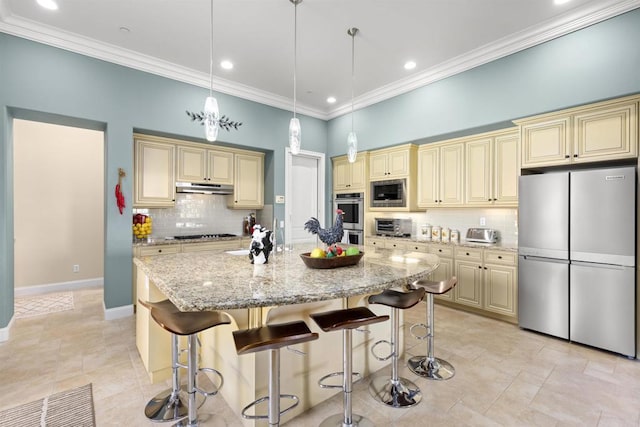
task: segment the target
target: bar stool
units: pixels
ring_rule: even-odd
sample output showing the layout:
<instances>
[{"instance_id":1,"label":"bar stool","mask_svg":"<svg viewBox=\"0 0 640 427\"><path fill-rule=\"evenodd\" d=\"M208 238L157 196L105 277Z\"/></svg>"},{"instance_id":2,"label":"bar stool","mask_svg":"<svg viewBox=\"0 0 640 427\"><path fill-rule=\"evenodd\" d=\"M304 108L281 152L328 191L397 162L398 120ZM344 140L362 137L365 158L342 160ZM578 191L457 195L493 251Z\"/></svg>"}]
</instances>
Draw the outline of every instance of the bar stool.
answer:
<instances>
[{"instance_id":1,"label":"bar stool","mask_svg":"<svg viewBox=\"0 0 640 427\"><path fill-rule=\"evenodd\" d=\"M392 372L391 377L379 376L373 379L369 388L370 394L378 401L388 406L396 408L405 408L413 406L420 402L422 395L418 386L409 380L398 376L398 366L399 348L398 344L399 328L399 310L413 307L423 299L425 292L424 288L416 288L403 293L393 290L386 290L379 294L370 296L368 300L370 304L381 304L391 307L391 342L384 340L376 342L371 350L374 357L381 361L392 359ZM374 351L376 346L385 342L391 346L391 354L385 357L378 357Z\"/></svg>"},{"instance_id":2,"label":"bar stool","mask_svg":"<svg viewBox=\"0 0 640 427\"><path fill-rule=\"evenodd\" d=\"M423 377L435 380L446 380L452 378L455 374L455 370L453 366L445 360L434 357L434 295L444 294L452 289L457 283L457 278L454 276L449 279L438 282L422 279L412 283L412 287L421 287L425 290L427 295L426 302L427 307L426 324L417 324L412 326L410 330L413 336L419 339L427 339L427 356L415 356L408 360L408 368L414 373ZM423 336L415 335L413 331L414 327L424 327L427 333Z\"/></svg>"},{"instance_id":3,"label":"bar stool","mask_svg":"<svg viewBox=\"0 0 640 427\"><path fill-rule=\"evenodd\" d=\"M182 312L172 303L168 300L157 302L138 301L149 309L152 318L164 329L171 333L172 347L172 388L160 393L149 401L145 408L145 414L151 421L158 422L177 421L176 426L198 426L197 414L196 391L205 397L217 394L223 383L223 378L220 372L212 368L197 368L197 333L213 327L231 323L229 317L224 313L215 311L193 312ZM211 393L196 387L196 381L197 372L212 372L219 378L220 384ZM179 362L179 355L178 336L187 336L187 367ZM186 392L187 396L186 403L181 391L179 372L179 368L187 368L188 372Z\"/></svg>"},{"instance_id":4,"label":"bar stool","mask_svg":"<svg viewBox=\"0 0 640 427\"><path fill-rule=\"evenodd\" d=\"M269 426L279 426L280 416L298 405L299 401L298 396L286 394L280 394L280 348L318 339L318 333L312 333L304 321L292 322L270 325L250 329L233 331L237 354L241 355L265 350L269 350L269 375L268 396L262 397L247 405L242 411L242 417L246 419L268 419ZM251 415L247 414L248 409L268 400L268 415ZM280 410L280 398L292 399L294 403L284 410Z\"/></svg>"},{"instance_id":5,"label":"bar stool","mask_svg":"<svg viewBox=\"0 0 640 427\"><path fill-rule=\"evenodd\" d=\"M352 372L352 330L363 326L388 320L389 316L378 316L366 307L353 308L310 314L310 316L324 332L343 330L343 371L329 374L321 378L317 383L323 388L343 388L343 414L337 414L329 417L321 423L319 427L349 427L353 426L366 427L374 425L370 420L362 416L352 414L352 393L353 377L356 376L356 381L361 378L360 374ZM343 375L343 386L324 384L325 380L331 377Z\"/></svg>"}]
</instances>

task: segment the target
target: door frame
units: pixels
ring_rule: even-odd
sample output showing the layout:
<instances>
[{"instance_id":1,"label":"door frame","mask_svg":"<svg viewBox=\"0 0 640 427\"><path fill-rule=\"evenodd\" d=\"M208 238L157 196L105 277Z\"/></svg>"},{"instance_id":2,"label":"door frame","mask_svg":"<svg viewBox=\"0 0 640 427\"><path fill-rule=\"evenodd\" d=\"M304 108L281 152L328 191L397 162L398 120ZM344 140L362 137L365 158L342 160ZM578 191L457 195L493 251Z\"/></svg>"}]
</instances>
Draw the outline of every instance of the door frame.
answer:
<instances>
[{"instance_id":1,"label":"door frame","mask_svg":"<svg viewBox=\"0 0 640 427\"><path fill-rule=\"evenodd\" d=\"M325 153L311 151L305 150L301 150L298 156L306 157L316 159L318 163L318 181L317 185L318 191L318 211L317 218L321 224L325 223L325 170ZM293 160L293 155L288 146L285 149L285 235L285 246L289 247L290 243L291 229L290 221L292 214L292 208L293 204L288 202L292 199L291 179Z\"/></svg>"}]
</instances>

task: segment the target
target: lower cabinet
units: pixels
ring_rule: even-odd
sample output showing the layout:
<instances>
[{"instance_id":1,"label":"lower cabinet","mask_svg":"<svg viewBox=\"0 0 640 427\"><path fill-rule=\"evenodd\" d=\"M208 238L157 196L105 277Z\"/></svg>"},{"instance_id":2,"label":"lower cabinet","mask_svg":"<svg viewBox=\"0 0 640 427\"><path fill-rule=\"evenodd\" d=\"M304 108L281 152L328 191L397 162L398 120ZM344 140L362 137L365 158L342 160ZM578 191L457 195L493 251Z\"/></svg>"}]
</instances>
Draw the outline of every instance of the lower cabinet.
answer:
<instances>
[{"instance_id":1,"label":"lower cabinet","mask_svg":"<svg viewBox=\"0 0 640 427\"><path fill-rule=\"evenodd\" d=\"M484 309L489 311L508 316L517 317L517 257L515 253L506 253L497 251L485 250L484 259L484 287L485 291L484 300Z\"/></svg>"}]
</instances>

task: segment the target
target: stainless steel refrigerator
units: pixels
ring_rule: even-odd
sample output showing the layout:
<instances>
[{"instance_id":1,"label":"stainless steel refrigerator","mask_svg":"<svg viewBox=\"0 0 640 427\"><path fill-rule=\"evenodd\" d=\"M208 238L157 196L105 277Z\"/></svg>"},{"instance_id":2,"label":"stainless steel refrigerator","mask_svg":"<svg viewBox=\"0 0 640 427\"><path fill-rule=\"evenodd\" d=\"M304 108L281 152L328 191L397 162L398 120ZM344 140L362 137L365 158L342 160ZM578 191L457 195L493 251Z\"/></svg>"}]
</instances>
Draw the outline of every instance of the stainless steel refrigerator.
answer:
<instances>
[{"instance_id":1,"label":"stainless steel refrigerator","mask_svg":"<svg viewBox=\"0 0 640 427\"><path fill-rule=\"evenodd\" d=\"M519 183L519 230L518 307L520 327L537 331L633 357L636 353L636 167L619 167L521 176Z\"/></svg>"}]
</instances>

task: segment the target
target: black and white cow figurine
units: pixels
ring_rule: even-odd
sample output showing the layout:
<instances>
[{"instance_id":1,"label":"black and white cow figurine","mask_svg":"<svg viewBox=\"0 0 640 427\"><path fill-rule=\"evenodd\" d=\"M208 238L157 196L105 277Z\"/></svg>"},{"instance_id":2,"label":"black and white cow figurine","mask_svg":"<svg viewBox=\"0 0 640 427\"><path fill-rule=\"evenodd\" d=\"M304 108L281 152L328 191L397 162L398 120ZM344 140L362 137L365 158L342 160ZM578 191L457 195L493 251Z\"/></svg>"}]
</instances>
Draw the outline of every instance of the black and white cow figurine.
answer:
<instances>
[{"instance_id":1,"label":"black and white cow figurine","mask_svg":"<svg viewBox=\"0 0 640 427\"><path fill-rule=\"evenodd\" d=\"M252 264L267 264L269 256L273 248L273 243L271 239L272 231L265 228L258 224L253 227L252 239L249 252L249 258Z\"/></svg>"}]
</instances>

